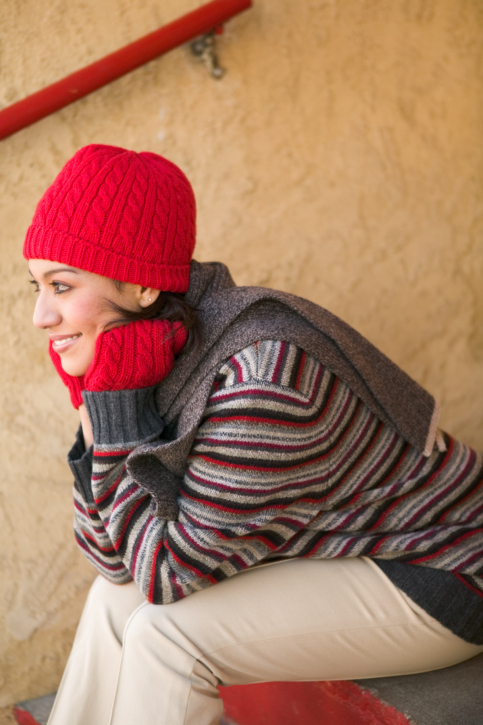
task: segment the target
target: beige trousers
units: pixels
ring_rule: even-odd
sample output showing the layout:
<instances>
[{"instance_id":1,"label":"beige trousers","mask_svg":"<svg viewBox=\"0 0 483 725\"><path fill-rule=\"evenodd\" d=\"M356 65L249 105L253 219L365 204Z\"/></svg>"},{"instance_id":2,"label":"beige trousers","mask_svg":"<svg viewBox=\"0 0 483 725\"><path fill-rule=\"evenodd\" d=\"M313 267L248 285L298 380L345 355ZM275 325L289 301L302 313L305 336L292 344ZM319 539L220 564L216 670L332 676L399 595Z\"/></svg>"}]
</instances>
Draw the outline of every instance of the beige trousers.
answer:
<instances>
[{"instance_id":1,"label":"beige trousers","mask_svg":"<svg viewBox=\"0 0 483 725\"><path fill-rule=\"evenodd\" d=\"M253 568L168 606L147 604L134 583L118 587L98 577L90 591L50 720L49 725L218 725L223 711L216 686L271 681L332 680L375 677L420 672L452 665L483 652L483 647L470 644L451 633L399 591L371 560L364 558L324 560L296 559Z\"/></svg>"}]
</instances>

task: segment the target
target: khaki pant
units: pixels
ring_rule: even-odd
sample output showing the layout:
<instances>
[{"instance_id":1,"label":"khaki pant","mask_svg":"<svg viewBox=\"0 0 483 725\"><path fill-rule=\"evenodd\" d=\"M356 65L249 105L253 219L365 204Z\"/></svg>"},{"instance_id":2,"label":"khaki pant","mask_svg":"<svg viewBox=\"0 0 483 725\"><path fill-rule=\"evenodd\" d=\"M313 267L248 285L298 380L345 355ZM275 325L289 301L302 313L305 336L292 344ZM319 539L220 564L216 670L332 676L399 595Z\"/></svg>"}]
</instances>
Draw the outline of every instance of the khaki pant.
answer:
<instances>
[{"instance_id":1,"label":"khaki pant","mask_svg":"<svg viewBox=\"0 0 483 725\"><path fill-rule=\"evenodd\" d=\"M168 606L147 604L134 583L117 587L98 577L90 592L49 723L51 725L218 725L223 707L216 686L271 681L334 680L398 675L426 671L452 665L483 652L483 647L466 643L433 619L396 588L372 561L364 558L326 560L293 559L251 569Z\"/></svg>"}]
</instances>

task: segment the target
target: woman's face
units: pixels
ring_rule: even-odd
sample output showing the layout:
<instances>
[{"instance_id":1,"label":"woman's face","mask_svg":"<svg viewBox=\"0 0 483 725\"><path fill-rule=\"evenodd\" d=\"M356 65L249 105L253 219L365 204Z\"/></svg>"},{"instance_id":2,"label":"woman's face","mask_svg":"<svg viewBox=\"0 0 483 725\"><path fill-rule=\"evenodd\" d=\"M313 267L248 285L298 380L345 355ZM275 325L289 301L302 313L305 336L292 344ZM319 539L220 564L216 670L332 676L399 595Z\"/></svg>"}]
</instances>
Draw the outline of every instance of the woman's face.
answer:
<instances>
[{"instance_id":1,"label":"woman's face","mask_svg":"<svg viewBox=\"0 0 483 725\"><path fill-rule=\"evenodd\" d=\"M41 329L47 329L55 351L59 353L63 369L69 375L80 376L85 374L94 356L96 339L115 318L115 314L108 302L113 302L127 309L140 310L142 306L140 303L143 287L125 282L119 290L111 279L57 262L40 259L33 259L28 262L37 296L33 320L34 325Z\"/></svg>"}]
</instances>

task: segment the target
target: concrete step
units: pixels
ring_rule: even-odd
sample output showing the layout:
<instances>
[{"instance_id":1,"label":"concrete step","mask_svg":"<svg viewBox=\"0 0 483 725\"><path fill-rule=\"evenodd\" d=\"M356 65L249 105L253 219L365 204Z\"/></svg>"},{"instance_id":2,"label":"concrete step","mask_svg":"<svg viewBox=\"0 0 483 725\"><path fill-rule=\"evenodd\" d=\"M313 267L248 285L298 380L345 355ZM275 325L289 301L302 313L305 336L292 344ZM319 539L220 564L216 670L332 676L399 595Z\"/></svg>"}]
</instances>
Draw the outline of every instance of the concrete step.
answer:
<instances>
[{"instance_id":1,"label":"concrete step","mask_svg":"<svg viewBox=\"0 0 483 725\"><path fill-rule=\"evenodd\" d=\"M18 703L14 709L14 717L19 725L46 725L52 708L55 697L55 692L45 696Z\"/></svg>"},{"instance_id":2,"label":"concrete step","mask_svg":"<svg viewBox=\"0 0 483 725\"><path fill-rule=\"evenodd\" d=\"M220 725L483 725L483 654L456 666L423 674L346 682L277 682L219 688L224 704L225 715ZM18 725L46 725L55 695L47 696L20 703L14 708Z\"/></svg>"},{"instance_id":3,"label":"concrete step","mask_svg":"<svg viewBox=\"0 0 483 725\"><path fill-rule=\"evenodd\" d=\"M264 683L256 685L221 688L220 692L224 701L226 716L237 725L483 725L483 654L456 666L422 674L347 682Z\"/></svg>"}]
</instances>

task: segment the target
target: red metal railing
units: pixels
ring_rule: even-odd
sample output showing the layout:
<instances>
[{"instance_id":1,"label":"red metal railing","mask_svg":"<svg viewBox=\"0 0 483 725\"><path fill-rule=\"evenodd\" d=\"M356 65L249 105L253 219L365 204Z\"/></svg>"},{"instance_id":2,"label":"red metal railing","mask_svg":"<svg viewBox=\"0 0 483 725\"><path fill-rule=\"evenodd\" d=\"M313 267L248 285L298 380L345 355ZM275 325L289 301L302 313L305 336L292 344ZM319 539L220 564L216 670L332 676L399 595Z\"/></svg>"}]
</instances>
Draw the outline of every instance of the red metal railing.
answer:
<instances>
[{"instance_id":1,"label":"red metal railing","mask_svg":"<svg viewBox=\"0 0 483 725\"><path fill-rule=\"evenodd\" d=\"M214 0L93 63L55 83L0 111L0 140L5 138L70 104L146 63L202 34L212 30L239 13L251 7L253 0Z\"/></svg>"}]
</instances>

